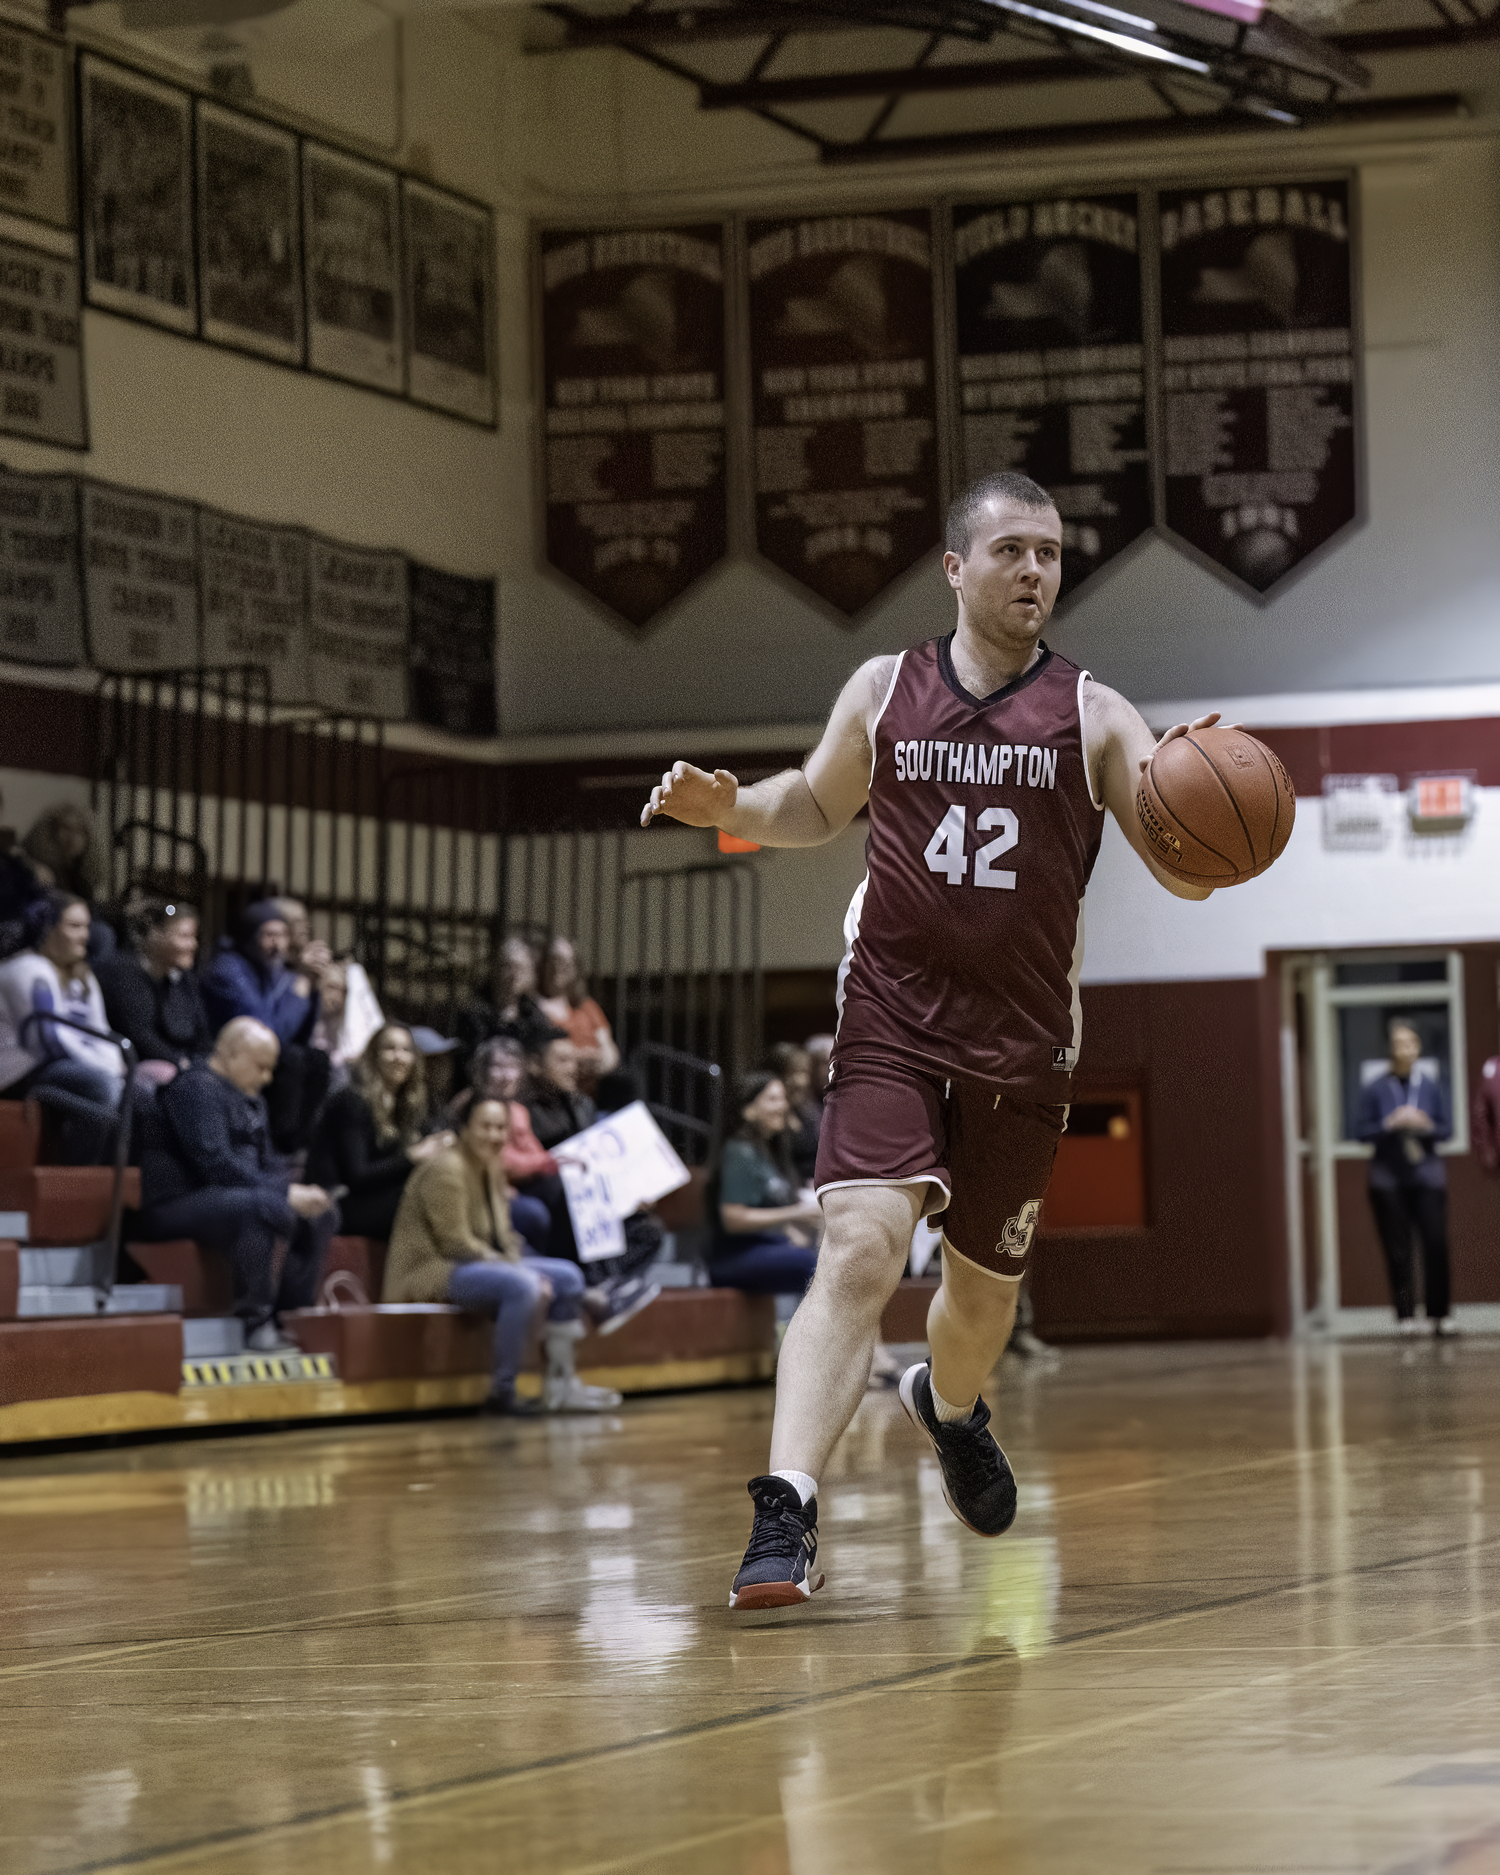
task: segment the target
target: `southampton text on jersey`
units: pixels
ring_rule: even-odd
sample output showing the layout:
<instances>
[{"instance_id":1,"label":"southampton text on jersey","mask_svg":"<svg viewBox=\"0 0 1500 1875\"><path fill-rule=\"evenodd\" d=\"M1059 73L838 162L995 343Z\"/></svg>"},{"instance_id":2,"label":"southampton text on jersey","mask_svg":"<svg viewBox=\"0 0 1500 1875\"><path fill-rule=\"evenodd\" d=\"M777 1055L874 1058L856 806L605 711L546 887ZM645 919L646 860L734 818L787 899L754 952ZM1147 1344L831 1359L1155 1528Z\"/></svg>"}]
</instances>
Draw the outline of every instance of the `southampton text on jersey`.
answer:
<instances>
[{"instance_id":1,"label":"southampton text on jersey","mask_svg":"<svg viewBox=\"0 0 1500 1875\"><path fill-rule=\"evenodd\" d=\"M935 740L906 740L893 743L896 780L997 785L1007 782L1014 786L1056 789L1057 749L1021 743L981 743Z\"/></svg>"}]
</instances>

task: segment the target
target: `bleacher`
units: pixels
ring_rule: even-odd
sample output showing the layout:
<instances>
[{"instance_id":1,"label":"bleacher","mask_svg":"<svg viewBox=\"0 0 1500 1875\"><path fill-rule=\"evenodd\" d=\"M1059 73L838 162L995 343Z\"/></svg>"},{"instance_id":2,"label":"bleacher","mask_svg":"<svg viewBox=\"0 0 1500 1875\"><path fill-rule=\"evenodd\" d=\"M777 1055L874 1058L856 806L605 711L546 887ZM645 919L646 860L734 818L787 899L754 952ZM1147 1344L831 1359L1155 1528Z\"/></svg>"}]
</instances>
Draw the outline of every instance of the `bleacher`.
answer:
<instances>
[{"instance_id":1,"label":"bleacher","mask_svg":"<svg viewBox=\"0 0 1500 1875\"><path fill-rule=\"evenodd\" d=\"M241 1325L230 1312L233 1284L223 1255L187 1241L147 1244L131 1240L128 1209L119 1273L113 1270L108 1238L115 1172L109 1167L70 1168L40 1164L41 1118L31 1103L0 1102L0 1444L190 1427L450 1410L478 1405L490 1384L493 1324L447 1305L355 1303L295 1312L284 1319L302 1355L247 1355ZM776 1317L773 1299L705 1286L696 1264L669 1261L662 1271L669 1284L653 1304L609 1338L592 1333L578 1346L578 1368L587 1381L632 1394L769 1380L775 1371ZM688 1187L661 1202L667 1258L689 1255L702 1232L705 1177L699 1168ZM326 1273L345 1271L365 1296L379 1296L386 1246L366 1238L334 1238ZM887 1312L883 1336L896 1342L920 1338L932 1283L904 1283ZM134 1170L125 1173L126 1205L138 1197ZM522 1376L522 1392L537 1390L541 1378L536 1370Z\"/></svg>"}]
</instances>

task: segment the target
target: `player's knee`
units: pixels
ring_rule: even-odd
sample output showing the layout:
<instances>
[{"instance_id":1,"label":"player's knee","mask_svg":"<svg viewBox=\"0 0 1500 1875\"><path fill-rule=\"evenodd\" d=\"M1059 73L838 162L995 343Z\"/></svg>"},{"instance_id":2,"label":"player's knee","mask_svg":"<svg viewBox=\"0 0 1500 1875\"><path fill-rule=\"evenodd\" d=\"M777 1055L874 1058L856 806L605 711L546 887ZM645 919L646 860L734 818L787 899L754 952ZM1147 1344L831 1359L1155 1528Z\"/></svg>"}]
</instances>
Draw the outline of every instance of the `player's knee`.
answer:
<instances>
[{"instance_id":1,"label":"player's knee","mask_svg":"<svg viewBox=\"0 0 1500 1875\"><path fill-rule=\"evenodd\" d=\"M837 1229L831 1224L818 1253L817 1278L825 1288L832 1288L850 1299L879 1294L883 1301L904 1268L910 1241L909 1232L903 1240L893 1231L876 1228Z\"/></svg>"}]
</instances>

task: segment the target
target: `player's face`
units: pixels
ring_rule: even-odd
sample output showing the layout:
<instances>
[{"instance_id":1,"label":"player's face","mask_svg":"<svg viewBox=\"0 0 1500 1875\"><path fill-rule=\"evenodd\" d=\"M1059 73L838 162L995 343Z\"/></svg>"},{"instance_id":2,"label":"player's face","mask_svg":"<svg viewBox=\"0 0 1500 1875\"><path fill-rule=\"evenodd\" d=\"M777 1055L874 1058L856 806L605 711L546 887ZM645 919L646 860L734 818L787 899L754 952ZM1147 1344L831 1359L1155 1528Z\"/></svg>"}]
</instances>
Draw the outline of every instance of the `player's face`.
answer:
<instances>
[{"instance_id":1,"label":"player's face","mask_svg":"<svg viewBox=\"0 0 1500 1875\"><path fill-rule=\"evenodd\" d=\"M961 608L968 622L982 633L1009 642L1039 638L1057 598L1061 574L1061 520L1055 509L1030 510L1000 498L992 498L984 507L974 529L966 556L945 553L944 566L949 582L959 594Z\"/></svg>"}]
</instances>

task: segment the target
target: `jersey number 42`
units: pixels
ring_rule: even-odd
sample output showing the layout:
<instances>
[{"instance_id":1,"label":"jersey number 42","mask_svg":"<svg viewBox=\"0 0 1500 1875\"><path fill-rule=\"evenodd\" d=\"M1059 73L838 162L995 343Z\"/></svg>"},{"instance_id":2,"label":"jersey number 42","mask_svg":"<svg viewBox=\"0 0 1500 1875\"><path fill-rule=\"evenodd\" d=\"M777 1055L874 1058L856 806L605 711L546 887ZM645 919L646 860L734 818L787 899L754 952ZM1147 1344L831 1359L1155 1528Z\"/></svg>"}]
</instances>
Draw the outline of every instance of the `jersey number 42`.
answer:
<instances>
[{"instance_id":1,"label":"jersey number 42","mask_svg":"<svg viewBox=\"0 0 1500 1875\"><path fill-rule=\"evenodd\" d=\"M998 837L979 847L973 856L973 886L983 888L1015 890L1016 872L995 867L993 862L1017 845L1019 833L1017 816L1010 808L984 808L975 819L979 833L1000 829ZM924 859L930 871L944 877L949 885L961 885L969 871L969 856L965 851L967 808L963 805L950 805L925 848Z\"/></svg>"}]
</instances>

